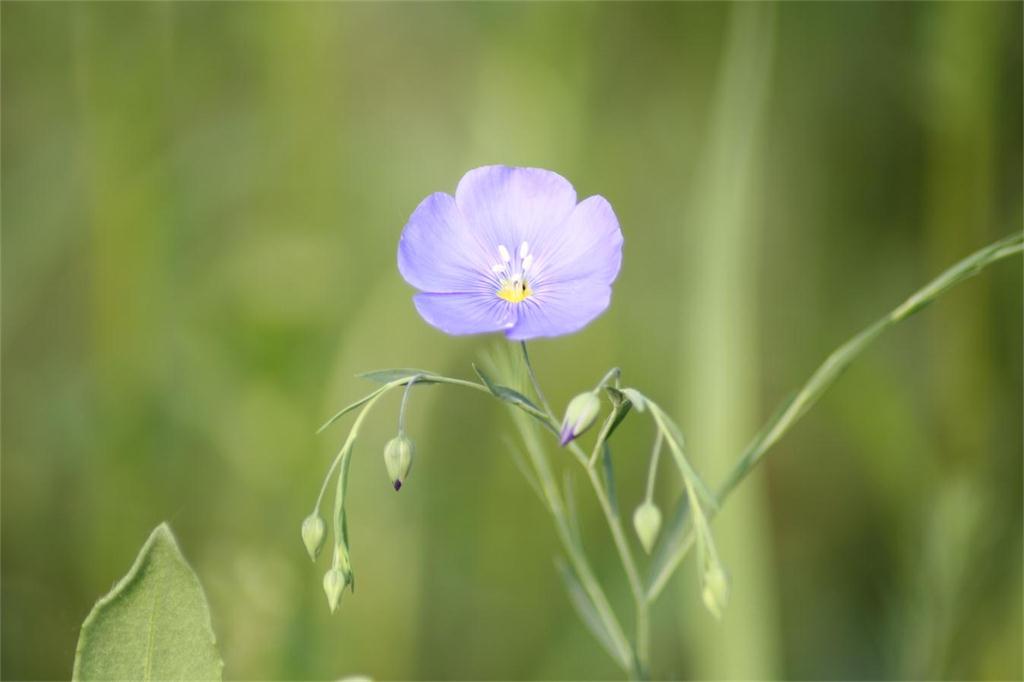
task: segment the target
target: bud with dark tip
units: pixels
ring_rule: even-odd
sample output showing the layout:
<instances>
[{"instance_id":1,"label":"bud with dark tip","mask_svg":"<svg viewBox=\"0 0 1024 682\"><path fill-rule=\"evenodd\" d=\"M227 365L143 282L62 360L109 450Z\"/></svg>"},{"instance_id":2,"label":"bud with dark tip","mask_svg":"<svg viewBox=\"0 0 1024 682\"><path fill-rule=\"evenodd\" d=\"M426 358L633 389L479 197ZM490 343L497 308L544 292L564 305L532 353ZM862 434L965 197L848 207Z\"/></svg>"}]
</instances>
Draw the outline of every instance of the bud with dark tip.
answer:
<instances>
[{"instance_id":1,"label":"bud with dark tip","mask_svg":"<svg viewBox=\"0 0 1024 682\"><path fill-rule=\"evenodd\" d=\"M414 452L414 446L411 440L401 433L386 444L384 455L385 462L389 478L392 482L396 491L400 490L411 469Z\"/></svg>"},{"instance_id":2,"label":"bud with dark tip","mask_svg":"<svg viewBox=\"0 0 1024 682\"><path fill-rule=\"evenodd\" d=\"M347 582L346 577L342 570L336 567L333 567L325 573L323 583L324 590L327 597L329 606L331 613L334 613L339 605L341 596Z\"/></svg>"},{"instance_id":3,"label":"bud with dark tip","mask_svg":"<svg viewBox=\"0 0 1024 682\"><path fill-rule=\"evenodd\" d=\"M560 432L560 444L564 446L587 430L594 422L600 410L600 400L595 392L587 392L578 395L571 400L566 410Z\"/></svg>"},{"instance_id":4,"label":"bud with dark tip","mask_svg":"<svg viewBox=\"0 0 1024 682\"><path fill-rule=\"evenodd\" d=\"M634 513L633 520L635 530L644 548L645 552L650 553L659 534L662 518L660 511L656 505L649 501L646 501L637 508Z\"/></svg>"},{"instance_id":5,"label":"bud with dark tip","mask_svg":"<svg viewBox=\"0 0 1024 682\"><path fill-rule=\"evenodd\" d=\"M324 521L317 512L313 512L303 521L301 529L301 537L312 561L316 561L324 543L326 527Z\"/></svg>"}]
</instances>

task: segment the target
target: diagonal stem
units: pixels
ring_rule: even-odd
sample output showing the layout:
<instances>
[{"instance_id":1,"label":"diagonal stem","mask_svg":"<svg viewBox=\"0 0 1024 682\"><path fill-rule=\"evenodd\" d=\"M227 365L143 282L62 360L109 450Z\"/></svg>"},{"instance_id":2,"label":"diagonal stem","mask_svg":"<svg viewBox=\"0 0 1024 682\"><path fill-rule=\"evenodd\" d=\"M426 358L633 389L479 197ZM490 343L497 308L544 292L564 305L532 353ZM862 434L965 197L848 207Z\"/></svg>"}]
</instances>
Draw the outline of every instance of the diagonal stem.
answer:
<instances>
[{"instance_id":1,"label":"diagonal stem","mask_svg":"<svg viewBox=\"0 0 1024 682\"><path fill-rule=\"evenodd\" d=\"M815 403L844 370L884 331L922 309L955 285L973 276L993 263L1024 251L1024 233L1018 232L981 249L955 264L909 297L892 311L856 335L829 355L804 385L777 413L751 441L730 474L719 488L716 498L719 507L740 482L747 477L769 448L777 442ZM647 603L656 599L693 544L694 536L692 524L686 525L685 498L676 509L674 530L668 533L654 565L646 592ZM715 509L707 509L708 517L715 513Z\"/></svg>"}]
</instances>

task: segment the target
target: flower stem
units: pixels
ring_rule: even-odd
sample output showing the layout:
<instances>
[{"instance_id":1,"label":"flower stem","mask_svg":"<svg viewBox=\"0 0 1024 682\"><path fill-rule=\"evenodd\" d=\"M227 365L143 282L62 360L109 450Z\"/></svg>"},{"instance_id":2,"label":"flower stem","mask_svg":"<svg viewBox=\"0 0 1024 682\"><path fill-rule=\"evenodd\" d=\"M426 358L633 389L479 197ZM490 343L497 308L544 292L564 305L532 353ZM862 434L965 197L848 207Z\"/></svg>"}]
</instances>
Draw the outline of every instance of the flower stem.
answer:
<instances>
[{"instance_id":1,"label":"flower stem","mask_svg":"<svg viewBox=\"0 0 1024 682\"><path fill-rule=\"evenodd\" d=\"M660 429L656 429L656 436L650 459L645 496L645 501L649 503L652 501L653 497L657 471L663 439L663 435Z\"/></svg>"},{"instance_id":2,"label":"flower stem","mask_svg":"<svg viewBox=\"0 0 1024 682\"><path fill-rule=\"evenodd\" d=\"M405 417L407 405L412 386L420 377L418 375L413 377L405 384L405 388L400 405L398 420L398 430L400 436L405 433Z\"/></svg>"},{"instance_id":3,"label":"flower stem","mask_svg":"<svg viewBox=\"0 0 1024 682\"><path fill-rule=\"evenodd\" d=\"M648 604L645 597L644 587L631 552L620 518L612 505L605 487L595 467L591 466L586 455L576 442L570 442L569 447L571 452L586 472L610 530L634 598L636 615L636 641L633 654L636 660L636 665L640 675L646 676L649 665L649 623ZM522 342L523 357L533 389L544 406L549 423L557 430L558 420L543 397L542 391L529 359L526 343ZM612 376L610 372L605 378Z\"/></svg>"},{"instance_id":4,"label":"flower stem","mask_svg":"<svg viewBox=\"0 0 1024 682\"><path fill-rule=\"evenodd\" d=\"M548 416L552 417L557 433L557 419L554 419L553 413L549 404L541 388L529 356L526 341L521 341L521 345L522 353L529 378L534 391L541 404Z\"/></svg>"},{"instance_id":5,"label":"flower stem","mask_svg":"<svg viewBox=\"0 0 1024 682\"><path fill-rule=\"evenodd\" d=\"M957 284L971 277L993 263L1024 251L1024 233L1018 232L979 250L955 264L909 297L888 314L863 330L830 354L795 395L787 401L752 440L729 475L720 487L715 497L719 507L737 486L753 469L770 447L779 441L782 437L814 404L843 371L884 331L920 310ZM677 508L673 530L669 532L655 560L646 592L646 600L651 603L660 593L694 542L693 524L687 525L687 515L682 508ZM708 516L714 515L716 509L707 509Z\"/></svg>"}]
</instances>

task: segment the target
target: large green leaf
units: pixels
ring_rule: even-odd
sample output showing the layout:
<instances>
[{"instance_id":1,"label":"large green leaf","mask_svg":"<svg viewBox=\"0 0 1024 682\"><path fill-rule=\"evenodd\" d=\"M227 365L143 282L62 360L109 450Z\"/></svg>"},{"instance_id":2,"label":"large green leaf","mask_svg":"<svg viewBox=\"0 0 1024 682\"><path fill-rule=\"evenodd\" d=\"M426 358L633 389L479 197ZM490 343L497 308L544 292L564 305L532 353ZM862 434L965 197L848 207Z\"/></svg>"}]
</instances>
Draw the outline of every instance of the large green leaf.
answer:
<instances>
[{"instance_id":1,"label":"large green leaf","mask_svg":"<svg viewBox=\"0 0 1024 682\"><path fill-rule=\"evenodd\" d=\"M152 533L140 551L127 575L105 596L99 600L83 624L76 652L73 680L221 680L223 667L212 628L207 601L197 577L183 556L168 526L162 523Z\"/></svg>"}]
</instances>

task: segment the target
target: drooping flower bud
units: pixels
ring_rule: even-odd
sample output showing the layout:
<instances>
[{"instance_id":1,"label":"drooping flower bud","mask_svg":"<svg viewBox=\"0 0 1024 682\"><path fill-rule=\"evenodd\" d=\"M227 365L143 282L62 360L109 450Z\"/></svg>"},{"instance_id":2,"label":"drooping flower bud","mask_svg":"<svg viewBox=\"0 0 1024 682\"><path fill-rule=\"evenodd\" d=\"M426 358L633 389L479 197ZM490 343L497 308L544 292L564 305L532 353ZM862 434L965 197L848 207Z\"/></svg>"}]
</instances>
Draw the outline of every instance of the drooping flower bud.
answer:
<instances>
[{"instance_id":1,"label":"drooping flower bud","mask_svg":"<svg viewBox=\"0 0 1024 682\"><path fill-rule=\"evenodd\" d=\"M327 597L329 606L331 613L334 613L339 604L342 593L346 585L346 577L342 570L336 567L333 567L325 573L323 583L324 590Z\"/></svg>"},{"instance_id":2,"label":"drooping flower bud","mask_svg":"<svg viewBox=\"0 0 1024 682\"><path fill-rule=\"evenodd\" d=\"M313 512L303 521L301 529L301 537L312 561L316 561L324 543L326 527L324 521L317 512Z\"/></svg>"},{"instance_id":3,"label":"drooping flower bud","mask_svg":"<svg viewBox=\"0 0 1024 682\"><path fill-rule=\"evenodd\" d=\"M729 579L719 563L716 561L705 570L703 580L702 599L707 609L716 619L720 619L729 599Z\"/></svg>"},{"instance_id":4,"label":"drooping flower bud","mask_svg":"<svg viewBox=\"0 0 1024 682\"><path fill-rule=\"evenodd\" d=\"M586 392L578 395L572 399L567 407L560 431L560 442L563 447L587 430L594 422L600 410L600 400L595 392Z\"/></svg>"},{"instance_id":5,"label":"drooping flower bud","mask_svg":"<svg viewBox=\"0 0 1024 682\"><path fill-rule=\"evenodd\" d=\"M635 509L633 520L634 528L644 548L645 552L650 553L659 534L662 518L659 508L650 501L646 501Z\"/></svg>"},{"instance_id":6,"label":"drooping flower bud","mask_svg":"<svg viewBox=\"0 0 1024 682\"><path fill-rule=\"evenodd\" d=\"M396 491L400 490L411 469L414 452L414 446L411 440L401 433L386 444L384 455L385 462L389 478L392 482Z\"/></svg>"}]
</instances>

